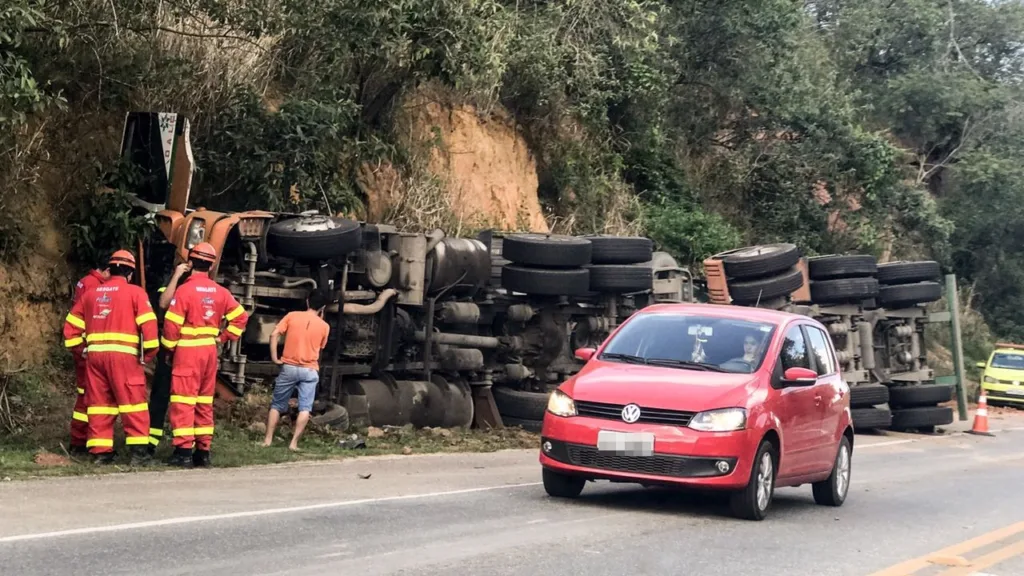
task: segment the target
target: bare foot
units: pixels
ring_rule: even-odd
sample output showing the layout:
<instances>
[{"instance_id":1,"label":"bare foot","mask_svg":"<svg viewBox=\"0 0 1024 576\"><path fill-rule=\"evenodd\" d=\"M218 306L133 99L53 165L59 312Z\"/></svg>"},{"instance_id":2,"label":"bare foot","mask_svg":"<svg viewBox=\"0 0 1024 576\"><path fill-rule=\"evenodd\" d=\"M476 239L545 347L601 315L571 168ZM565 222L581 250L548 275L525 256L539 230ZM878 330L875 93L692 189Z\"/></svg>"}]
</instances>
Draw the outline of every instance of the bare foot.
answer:
<instances>
[{"instance_id":1,"label":"bare foot","mask_svg":"<svg viewBox=\"0 0 1024 576\"><path fill-rule=\"evenodd\" d=\"M262 448L263 447L269 447L271 446L271 442L267 441L265 441L261 443Z\"/></svg>"},{"instance_id":2,"label":"bare foot","mask_svg":"<svg viewBox=\"0 0 1024 576\"><path fill-rule=\"evenodd\" d=\"M289 446L289 450L290 450L294 452L301 452L303 451L296 446Z\"/></svg>"}]
</instances>

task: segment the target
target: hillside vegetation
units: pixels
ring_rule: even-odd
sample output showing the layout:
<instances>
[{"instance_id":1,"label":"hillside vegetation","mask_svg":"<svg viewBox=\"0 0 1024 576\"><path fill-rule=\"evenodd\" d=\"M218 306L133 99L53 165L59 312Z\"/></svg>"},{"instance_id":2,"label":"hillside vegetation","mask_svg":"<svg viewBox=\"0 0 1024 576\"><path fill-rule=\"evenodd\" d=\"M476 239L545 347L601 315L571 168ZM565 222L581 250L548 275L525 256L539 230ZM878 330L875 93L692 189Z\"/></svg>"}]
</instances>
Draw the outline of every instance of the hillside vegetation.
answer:
<instances>
[{"instance_id":1,"label":"hillside vegetation","mask_svg":"<svg viewBox=\"0 0 1024 576\"><path fill-rule=\"evenodd\" d=\"M141 0L7 0L0 9L0 251L14 284L27 265L26 254L58 238L60 260L81 267L145 229L144 221L126 217L124 193L95 194L99 181L121 188L133 177L115 164L124 114L130 110L176 111L190 117L197 164L192 204L218 208L329 209L337 213L358 213L366 197L358 176L367 165L394 165L410 194L437 194L440 188L396 127L396 102L424 85L441 86L451 100L484 114L507 110L535 158L538 195L552 229L591 233L633 223L690 266L716 251L749 243L790 240L812 253L867 251L884 259L935 258L967 284L996 335L1024 339L1024 109L1020 95L1024 58L1024 5L1018 1L978 0L684 0L665 2L634 0ZM46 271L61 280L20 296L28 301L61 301L69 269L57 262ZM0 312L0 332L13 329L20 314Z\"/></svg>"}]
</instances>

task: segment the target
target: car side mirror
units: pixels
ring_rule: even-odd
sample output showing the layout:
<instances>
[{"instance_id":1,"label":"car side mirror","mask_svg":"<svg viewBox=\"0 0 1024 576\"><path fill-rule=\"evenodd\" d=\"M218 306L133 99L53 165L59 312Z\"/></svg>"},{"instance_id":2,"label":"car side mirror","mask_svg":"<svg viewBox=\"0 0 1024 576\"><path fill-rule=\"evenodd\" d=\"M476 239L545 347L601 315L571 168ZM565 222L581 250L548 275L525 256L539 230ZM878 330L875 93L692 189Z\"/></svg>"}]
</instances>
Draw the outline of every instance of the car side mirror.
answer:
<instances>
[{"instance_id":1,"label":"car side mirror","mask_svg":"<svg viewBox=\"0 0 1024 576\"><path fill-rule=\"evenodd\" d=\"M596 351L596 349L592 348L578 348L574 354L576 358L585 362L589 361L592 358Z\"/></svg>"},{"instance_id":2,"label":"car side mirror","mask_svg":"<svg viewBox=\"0 0 1024 576\"><path fill-rule=\"evenodd\" d=\"M978 368L982 368L982 369L986 368L987 365L986 362L982 361L981 362L977 362L976 365Z\"/></svg>"},{"instance_id":3,"label":"car side mirror","mask_svg":"<svg viewBox=\"0 0 1024 576\"><path fill-rule=\"evenodd\" d=\"M809 386L816 383L818 377L815 371L807 368L797 367L793 367L786 370L783 376L782 383L787 386Z\"/></svg>"}]
</instances>

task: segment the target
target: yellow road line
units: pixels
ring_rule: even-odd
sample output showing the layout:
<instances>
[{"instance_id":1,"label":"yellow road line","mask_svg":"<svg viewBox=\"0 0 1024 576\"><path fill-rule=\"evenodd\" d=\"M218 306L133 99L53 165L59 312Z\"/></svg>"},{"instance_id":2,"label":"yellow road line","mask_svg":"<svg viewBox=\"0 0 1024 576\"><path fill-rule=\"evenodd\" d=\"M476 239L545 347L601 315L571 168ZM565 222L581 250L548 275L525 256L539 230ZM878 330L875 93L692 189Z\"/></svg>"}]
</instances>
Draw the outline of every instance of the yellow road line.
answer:
<instances>
[{"instance_id":1,"label":"yellow road line","mask_svg":"<svg viewBox=\"0 0 1024 576\"><path fill-rule=\"evenodd\" d=\"M1024 521L986 533L974 538L899 564L886 568L874 573L868 576L909 576L920 570L933 566L937 563L932 561L945 559L962 556L964 554L1001 541L1024 531ZM963 574L969 574L977 568L984 557L970 563L971 569ZM1013 548L1012 545L997 552ZM947 572L951 574L961 574L960 572ZM961 570L960 566L956 570Z\"/></svg>"},{"instance_id":2,"label":"yellow road line","mask_svg":"<svg viewBox=\"0 0 1024 576\"><path fill-rule=\"evenodd\" d=\"M995 565L1015 557L1024 553L1024 541L1017 541L1017 542L979 557L969 562L967 566L953 568L940 573L940 576L968 576L978 571Z\"/></svg>"}]
</instances>

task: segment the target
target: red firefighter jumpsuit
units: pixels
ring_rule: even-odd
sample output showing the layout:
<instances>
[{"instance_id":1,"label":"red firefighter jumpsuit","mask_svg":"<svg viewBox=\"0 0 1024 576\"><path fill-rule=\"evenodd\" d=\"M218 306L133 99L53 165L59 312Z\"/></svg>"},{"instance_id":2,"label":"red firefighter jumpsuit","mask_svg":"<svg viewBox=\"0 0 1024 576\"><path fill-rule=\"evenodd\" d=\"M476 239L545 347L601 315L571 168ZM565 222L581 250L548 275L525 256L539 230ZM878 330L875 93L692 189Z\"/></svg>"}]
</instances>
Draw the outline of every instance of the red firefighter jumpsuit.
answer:
<instances>
[{"instance_id":1,"label":"red firefighter jumpsuit","mask_svg":"<svg viewBox=\"0 0 1024 576\"><path fill-rule=\"evenodd\" d=\"M179 285L164 316L162 344L173 355L170 406L170 418L174 448L179 449L209 451L214 430L213 403L218 363L216 344L238 339L243 333L248 319L247 313L227 289L217 284L205 274L194 273L189 279ZM221 332L222 319L230 322L225 331Z\"/></svg>"},{"instance_id":2,"label":"red firefighter jumpsuit","mask_svg":"<svg viewBox=\"0 0 1024 576\"><path fill-rule=\"evenodd\" d=\"M146 382L143 365L140 361L140 348L145 362L152 360L159 347L156 319L147 295L141 287L129 284L125 277L115 276L105 283L83 294L66 319L64 331L65 342L84 337L89 387L86 391L88 422L88 447L91 454L104 454L113 452L114 421L120 413L128 446L146 446L149 441L149 424ZM134 256L119 250L111 259L111 264L134 265Z\"/></svg>"},{"instance_id":3,"label":"red firefighter jumpsuit","mask_svg":"<svg viewBox=\"0 0 1024 576\"><path fill-rule=\"evenodd\" d=\"M70 429L71 445L72 451L85 450L88 432L88 421L86 401L87 377L86 359L79 353L73 353L76 378L76 401L74 406ZM99 270L93 270L76 283L72 300L72 307L78 302L83 294L88 292L107 280ZM80 336L65 342L66 347L73 349L83 343L84 339Z\"/></svg>"}]
</instances>

